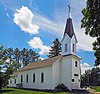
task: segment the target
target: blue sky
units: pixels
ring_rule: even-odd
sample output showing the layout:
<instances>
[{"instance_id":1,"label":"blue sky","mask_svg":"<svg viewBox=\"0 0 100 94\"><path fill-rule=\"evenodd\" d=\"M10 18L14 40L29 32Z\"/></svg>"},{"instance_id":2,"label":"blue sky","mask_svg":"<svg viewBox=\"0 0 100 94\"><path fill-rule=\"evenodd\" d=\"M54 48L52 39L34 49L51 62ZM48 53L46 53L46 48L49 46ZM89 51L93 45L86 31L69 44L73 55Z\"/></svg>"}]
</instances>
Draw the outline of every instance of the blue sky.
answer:
<instances>
[{"instance_id":1,"label":"blue sky","mask_svg":"<svg viewBox=\"0 0 100 94\"><path fill-rule=\"evenodd\" d=\"M71 7L71 14L73 21L75 32L78 40L77 51L77 56L78 54L81 58L82 56L82 66L91 67L93 66L95 58L92 50L92 46L91 43L95 40L84 34L84 29L82 29L80 28L82 16L81 11L85 6L85 0L80 1L78 0L0 0L0 44L4 45L6 47L10 47L22 49L23 47L28 48L32 48L38 52L40 54L41 58L45 58L45 53L46 55L51 44L55 38L59 38L61 41L64 30L65 25L68 15L68 6L70 3Z\"/></svg>"}]
</instances>

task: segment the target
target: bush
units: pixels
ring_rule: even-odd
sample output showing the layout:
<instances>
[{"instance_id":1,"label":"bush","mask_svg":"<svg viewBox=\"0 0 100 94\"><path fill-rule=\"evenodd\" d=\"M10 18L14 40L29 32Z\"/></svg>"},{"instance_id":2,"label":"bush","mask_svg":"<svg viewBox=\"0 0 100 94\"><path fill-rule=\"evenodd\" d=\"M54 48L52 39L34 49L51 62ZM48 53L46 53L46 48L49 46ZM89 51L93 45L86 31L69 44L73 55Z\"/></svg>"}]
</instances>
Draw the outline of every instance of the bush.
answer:
<instances>
[{"instance_id":1,"label":"bush","mask_svg":"<svg viewBox=\"0 0 100 94\"><path fill-rule=\"evenodd\" d=\"M58 84L55 88L55 90L62 91L71 91L63 84Z\"/></svg>"}]
</instances>

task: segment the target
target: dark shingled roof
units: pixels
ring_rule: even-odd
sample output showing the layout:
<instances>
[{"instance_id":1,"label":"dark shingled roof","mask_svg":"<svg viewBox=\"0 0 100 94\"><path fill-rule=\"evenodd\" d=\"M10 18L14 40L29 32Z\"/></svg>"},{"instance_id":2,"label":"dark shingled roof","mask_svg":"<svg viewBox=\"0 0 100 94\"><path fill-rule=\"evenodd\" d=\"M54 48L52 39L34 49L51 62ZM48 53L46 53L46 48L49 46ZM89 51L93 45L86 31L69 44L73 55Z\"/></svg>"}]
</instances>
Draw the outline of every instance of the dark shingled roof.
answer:
<instances>
[{"instance_id":1,"label":"dark shingled roof","mask_svg":"<svg viewBox=\"0 0 100 94\"><path fill-rule=\"evenodd\" d=\"M68 18L67 21L64 34L64 36L66 32L68 34L71 39L74 33L73 24L72 23L72 19L70 18Z\"/></svg>"}]
</instances>

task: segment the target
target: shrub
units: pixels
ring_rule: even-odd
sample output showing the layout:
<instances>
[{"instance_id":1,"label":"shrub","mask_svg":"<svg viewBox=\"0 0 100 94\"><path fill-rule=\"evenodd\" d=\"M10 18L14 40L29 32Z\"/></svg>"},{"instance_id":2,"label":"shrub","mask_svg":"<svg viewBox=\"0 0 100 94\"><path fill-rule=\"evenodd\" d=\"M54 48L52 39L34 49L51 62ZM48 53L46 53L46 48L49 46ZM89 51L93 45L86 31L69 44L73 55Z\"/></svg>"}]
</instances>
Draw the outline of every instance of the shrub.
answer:
<instances>
[{"instance_id":1,"label":"shrub","mask_svg":"<svg viewBox=\"0 0 100 94\"><path fill-rule=\"evenodd\" d=\"M58 84L55 88L55 90L62 91L71 91L63 84Z\"/></svg>"}]
</instances>

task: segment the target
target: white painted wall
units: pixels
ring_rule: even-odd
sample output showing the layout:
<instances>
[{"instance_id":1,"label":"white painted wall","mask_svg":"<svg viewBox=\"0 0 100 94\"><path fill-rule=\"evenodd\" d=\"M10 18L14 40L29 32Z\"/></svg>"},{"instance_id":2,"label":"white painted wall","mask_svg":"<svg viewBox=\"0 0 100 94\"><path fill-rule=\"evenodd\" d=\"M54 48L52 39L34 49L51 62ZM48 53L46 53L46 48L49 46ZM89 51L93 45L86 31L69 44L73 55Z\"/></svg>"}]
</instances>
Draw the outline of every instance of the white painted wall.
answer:
<instances>
[{"instance_id":1,"label":"white painted wall","mask_svg":"<svg viewBox=\"0 0 100 94\"><path fill-rule=\"evenodd\" d=\"M71 89L69 90L74 89L79 89L80 87L80 80L79 82L80 78L80 58L79 58L76 56L71 55L69 56L62 57L61 68L61 83L62 83L68 87L68 89ZM75 61L79 62L78 63L78 67L75 67ZM74 74L78 74L78 78L77 76L74 76ZM72 82L72 79L74 79L74 82Z\"/></svg>"},{"instance_id":2,"label":"white painted wall","mask_svg":"<svg viewBox=\"0 0 100 94\"><path fill-rule=\"evenodd\" d=\"M38 89L53 89L52 76L52 67L50 66L46 67L45 67L34 69L29 70L25 71L19 72L17 80L17 83L15 84L21 83L21 75L23 75L23 88L27 88ZM42 71L44 74L44 79L45 77L44 82L45 83L41 83L41 75ZM35 73L36 78L36 82L34 84L33 81L33 73ZM26 83L26 76L28 74L29 81L30 82ZM11 84L9 85L14 87L16 85Z\"/></svg>"},{"instance_id":3,"label":"white painted wall","mask_svg":"<svg viewBox=\"0 0 100 94\"><path fill-rule=\"evenodd\" d=\"M66 55L70 53L71 51L71 38L67 35L69 34L65 34L64 38L61 43L62 45L62 50L61 48L62 52L62 55ZM65 44L68 44L68 51L66 53L65 50Z\"/></svg>"},{"instance_id":4,"label":"white painted wall","mask_svg":"<svg viewBox=\"0 0 100 94\"><path fill-rule=\"evenodd\" d=\"M15 80L15 78L10 78L9 82L9 86L12 87L16 87ZM13 83L10 83L10 79L11 81Z\"/></svg>"},{"instance_id":5,"label":"white painted wall","mask_svg":"<svg viewBox=\"0 0 100 94\"><path fill-rule=\"evenodd\" d=\"M52 69L53 81L53 85L54 89L59 83L60 85L61 80L60 82L61 78L61 62L59 58L55 63L53 63Z\"/></svg>"},{"instance_id":6,"label":"white painted wall","mask_svg":"<svg viewBox=\"0 0 100 94\"><path fill-rule=\"evenodd\" d=\"M79 89L80 87L80 74L81 76L80 72L81 68L80 67L80 60L76 58L73 58L72 61L72 79L74 79L74 82L72 82L72 88L75 89ZM77 61L78 65L78 67L75 67L75 61ZM74 74L78 74L78 76L74 76Z\"/></svg>"},{"instance_id":7,"label":"white painted wall","mask_svg":"<svg viewBox=\"0 0 100 94\"><path fill-rule=\"evenodd\" d=\"M69 37L68 34L65 34L64 39L63 38L61 45L62 43L62 55L73 54L77 53L76 52L76 40L74 34L72 38ZM68 51L66 53L65 50L65 44L68 44ZM73 44L75 44L75 52L73 52Z\"/></svg>"},{"instance_id":8,"label":"white painted wall","mask_svg":"<svg viewBox=\"0 0 100 94\"><path fill-rule=\"evenodd\" d=\"M66 57L62 57L61 70L61 83L63 83L66 87L67 85L67 88L71 90L71 84L72 74L71 76L72 72L72 65L71 67L72 63L71 57L70 59L67 55Z\"/></svg>"},{"instance_id":9,"label":"white painted wall","mask_svg":"<svg viewBox=\"0 0 100 94\"><path fill-rule=\"evenodd\" d=\"M21 83L21 75L23 75L23 88L39 89L54 89L58 84L62 84L62 83L71 90L72 89L79 89L80 87L80 80L79 82L80 78L80 58L76 56L72 55L68 55L70 56L65 56L60 59L58 59L55 63L54 62L52 66L43 67L34 69L27 70L25 71L19 72L18 76L17 76L13 79L12 80L12 84L10 84L10 87L16 87L16 85L14 83L14 79L16 79L16 84ZM41 75L42 71L44 74L44 83L41 83ZM33 74L35 73L36 80L34 84L33 82ZM29 77L29 81L30 82L26 83L26 77L27 73ZM78 67L75 67L75 61L79 62L78 63ZM74 74L78 74L78 78L77 76L74 76ZM72 82L72 79L74 79L74 82Z\"/></svg>"}]
</instances>

